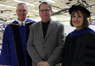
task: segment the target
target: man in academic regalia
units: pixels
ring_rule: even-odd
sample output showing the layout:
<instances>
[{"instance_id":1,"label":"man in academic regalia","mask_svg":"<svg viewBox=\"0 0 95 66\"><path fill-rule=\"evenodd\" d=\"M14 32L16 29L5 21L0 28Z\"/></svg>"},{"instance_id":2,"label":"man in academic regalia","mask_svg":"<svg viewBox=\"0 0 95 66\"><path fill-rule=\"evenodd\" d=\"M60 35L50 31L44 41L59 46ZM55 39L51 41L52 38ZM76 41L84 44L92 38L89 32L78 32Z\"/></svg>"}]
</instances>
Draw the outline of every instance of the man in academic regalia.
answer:
<instances>
[{"instance_id":1,"label":"man in academic regalia","mask_svg":"<svg viewBox=\"0 0 95 66\"><path fill-rule=\"evenodd\" d=\"M0 65L4 65L17 66L31 66L32 65L32 61L29 56L26 49L27 48L27 44L26 46L29 32L29 28L31 24L35 23L36 22L29 19L26 19L26 17L27 13L28 13L26 4L24 3L19 3L17 6L16 13L18 17L19 18L7 26L4 32L2 46L1 54L0 59Z\"/></svg>"}]
</instances>

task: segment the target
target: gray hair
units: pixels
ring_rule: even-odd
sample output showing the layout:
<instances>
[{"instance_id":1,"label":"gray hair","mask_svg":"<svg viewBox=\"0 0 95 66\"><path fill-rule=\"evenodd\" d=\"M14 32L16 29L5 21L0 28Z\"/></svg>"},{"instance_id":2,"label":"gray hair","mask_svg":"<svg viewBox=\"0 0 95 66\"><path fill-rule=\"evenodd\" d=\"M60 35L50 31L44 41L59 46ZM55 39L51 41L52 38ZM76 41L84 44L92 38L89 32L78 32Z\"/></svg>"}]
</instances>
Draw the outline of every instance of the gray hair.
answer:
<instances>
[{"instance_id":1,"label":"gray hair","mask_svg":"<svg viewBox=\"0 0 95 66\"><path fill-rule=\"evenodd\" d=\"M25 5L26 9L27 7L28 6L24 3L18 3L16 7L16 11L20 5Z\"/></svg>"}]
</instances>

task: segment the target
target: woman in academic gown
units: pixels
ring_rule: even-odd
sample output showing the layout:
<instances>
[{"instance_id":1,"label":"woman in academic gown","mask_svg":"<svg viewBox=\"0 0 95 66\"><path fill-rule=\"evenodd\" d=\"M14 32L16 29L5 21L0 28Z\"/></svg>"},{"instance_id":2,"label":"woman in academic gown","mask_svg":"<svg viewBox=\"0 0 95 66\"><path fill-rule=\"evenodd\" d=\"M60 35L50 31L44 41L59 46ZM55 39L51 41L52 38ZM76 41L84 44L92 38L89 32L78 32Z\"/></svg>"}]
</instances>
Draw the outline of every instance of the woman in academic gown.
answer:
<instances>
[{"instance_id":1,"label":"woman in academic gown","mask_svg":"<svg viewBox=\"0 0 95 66\"><path fill-rule=\"evenodd\" d=\"M87 20L87 19L90 15L90 12L84 7L80 5L73 5L69 10L69 12L71 16L71 20L70 22L71 26L75 27L76 29L70 33L68 35L66 38L65 45L63 51L63 59L64 57L63 61L64 60L63 64L64 62L64 66L95 66L95 32L91 29L88 27L88 23L89 24Z\"/></svg>"}]
</instances>

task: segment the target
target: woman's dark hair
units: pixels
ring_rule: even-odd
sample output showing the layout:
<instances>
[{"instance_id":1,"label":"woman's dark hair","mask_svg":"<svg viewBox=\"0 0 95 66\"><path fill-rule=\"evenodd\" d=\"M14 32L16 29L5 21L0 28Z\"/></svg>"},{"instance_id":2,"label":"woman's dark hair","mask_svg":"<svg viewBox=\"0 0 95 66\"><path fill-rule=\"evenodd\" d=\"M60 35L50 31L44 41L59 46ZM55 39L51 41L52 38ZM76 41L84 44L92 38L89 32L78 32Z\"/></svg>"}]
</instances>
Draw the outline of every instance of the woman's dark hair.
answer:
<instances>
[{"instance_id":1,"label":"woman's dark hair","mask_svg":"<svg viewBox=\"0 0 95 66\"><path fill-rule=\"evenodd\" d=\"M87 19L87 15L83 12L79 10L76 10L77 11L73 11L71 14L71 17L70 22L71 26L73 26L72 21L72 17L76 12L79 16L79 11L81 12L84 18L83 21L83 25L82 26L83 28L88 27L89 24Z\"/></svg>"}]
</instances>

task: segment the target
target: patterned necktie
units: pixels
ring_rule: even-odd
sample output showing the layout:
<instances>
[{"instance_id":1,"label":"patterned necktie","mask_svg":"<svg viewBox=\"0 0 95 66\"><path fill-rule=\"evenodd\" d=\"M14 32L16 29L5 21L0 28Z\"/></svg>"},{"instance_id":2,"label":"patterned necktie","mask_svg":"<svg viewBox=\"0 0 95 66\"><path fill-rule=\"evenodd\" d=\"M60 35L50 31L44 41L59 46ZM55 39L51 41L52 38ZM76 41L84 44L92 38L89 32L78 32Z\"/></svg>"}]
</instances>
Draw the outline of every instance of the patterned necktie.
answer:
<instances>
[{"instance_id":1,"label":"patterned necktie","mask_svg":"<svg viewBox=\"0 0 95 66\"><path fill-rule=\"evenodd\" d=\"M23 22L21 22L21 26L23 26Z\"/></svg>"}]
</instances>

